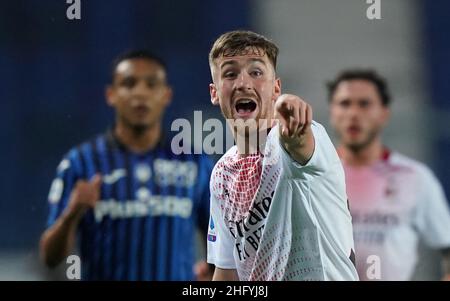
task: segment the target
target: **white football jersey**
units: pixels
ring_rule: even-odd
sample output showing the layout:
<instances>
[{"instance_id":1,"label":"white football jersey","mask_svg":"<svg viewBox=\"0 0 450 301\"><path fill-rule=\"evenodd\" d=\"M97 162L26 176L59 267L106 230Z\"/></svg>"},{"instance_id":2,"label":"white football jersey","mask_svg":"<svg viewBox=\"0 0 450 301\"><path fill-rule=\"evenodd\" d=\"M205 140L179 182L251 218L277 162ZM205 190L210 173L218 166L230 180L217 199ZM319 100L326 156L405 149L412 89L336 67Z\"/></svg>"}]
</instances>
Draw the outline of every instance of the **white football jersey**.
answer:
<instances>
[{"instance_id":1,"label":"white football jersey","mask_svg":"<svg viewBox=\"0 0 450 301\"><path fill-rule=\"evenodd\" d=\"M386 150L382 159L370 166L362 167L352 167L344 164L348 194L353 222L357 269L361 280L407 280L411 279L418 263L420 246L424 246L430 249L444 249L450 247L450 214L442 187L429 169L424 165L396 152L390 153ZM420 279L424 280L433 275L416 275Z\"/></svg>"},{"instance_id":2,"label":"white football jersey","mask_svg":"<svg viewBox=\"0 0 450 301\"><path fill-rule=\"evenodd\" d=\"M236 269L240 280L359 280L354 263L354 248L351 219L348 207L344 172L338 155L324 128L314 121L312 127L315 143L314 153L308 163L303 166L291 158L280 143L278 126L273 127L268 135L264 152L244 157L239 155L235 145L217 162L212 174L210 183L211 197L211 214L208 235L207 261L222 269Z\"/></svg>"}]
</instances>

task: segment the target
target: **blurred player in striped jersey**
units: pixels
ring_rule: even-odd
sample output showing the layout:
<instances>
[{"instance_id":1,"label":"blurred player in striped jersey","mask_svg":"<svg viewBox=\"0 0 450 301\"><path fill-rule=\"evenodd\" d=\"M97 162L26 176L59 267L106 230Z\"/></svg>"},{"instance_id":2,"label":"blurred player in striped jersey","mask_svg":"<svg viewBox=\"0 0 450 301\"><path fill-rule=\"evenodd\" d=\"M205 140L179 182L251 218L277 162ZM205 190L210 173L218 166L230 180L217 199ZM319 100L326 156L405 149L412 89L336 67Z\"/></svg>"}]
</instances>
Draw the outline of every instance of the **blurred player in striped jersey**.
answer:
<instances>
[{"instance_id":1,"label":"blurred player in striped jersey","mask_svg":"<svg viewBox=\"0 0 450 301\"><path fill-rule=\"evenodd\" d=\"M220 105L221 110L228 122L242 121L241 126L231 126L237 145L230 148L215 166L211 178L211 214L208 241L208 261L216 266L213 280L358 280L354 260L351 219L347 204L344 172L335 149L323 127L312 120L311 106L295 95L281 94L281 83L275 72L278 49L276 45L259 34L246 31L227 32L216 40L211 50L209 59L213 82L210 86L211 100L214 105ZM252 141L256 133L259 139Z\"/></svg>"},{"instance_id":2,"label":"blurred player in striped jersey","mask_svg":"<svg viewBox=\"0 0 450 301\"><path fill-rule=\"evenodd\" d=\"M174 156L161 125L164 112L171 99L172 93L167 81L165 62L146 51L133 51L118 57L113 66L112 81L106 92L107 102L116 112L116 121L114 127L93 139L70 150L60 163L48 198L50 210L47 229L41 239L41 254L48 266L55 266L73 251L79 233L82 270L82 280L194 280L195 232L198 227L206 234L209 214L209 180L212 164L206 156L182 154ZM202 279L208 278L208 273L212 275L205 261L197 266L198 277Z\"/></svg>"},{"instance_id":3,"label":"blurred player in striped jersey","mask_svg":"<svg viewBox=\"0 0 450 301\"><path fill-rule=\"evenodd\" d=\"M428 248L442 251L445 277L450 278L450 213L442 187L431 171L423 164L387 148L381 140L381 133L389 118L390 98L386 81L372 70L346 70L341 73L329 84L330 120L340 139L338 151L345 169L347 189L353 221L357 269L361 280L410 280L419 260L419 246L424 245Z\"/></svg>"}]
</instances>

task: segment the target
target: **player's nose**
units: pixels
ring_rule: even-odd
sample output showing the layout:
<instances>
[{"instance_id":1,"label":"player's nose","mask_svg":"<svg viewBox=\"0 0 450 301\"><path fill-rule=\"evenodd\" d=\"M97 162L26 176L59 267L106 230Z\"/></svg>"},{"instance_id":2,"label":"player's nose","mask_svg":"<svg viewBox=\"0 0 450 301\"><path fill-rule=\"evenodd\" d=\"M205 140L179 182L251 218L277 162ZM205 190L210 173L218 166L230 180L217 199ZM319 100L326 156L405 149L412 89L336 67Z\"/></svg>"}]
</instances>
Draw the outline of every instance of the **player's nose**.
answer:
<instances>
[{"instance_id":1,"label":"player's nose","mask_svg":"<svg viewBox=\"0 0 450 301\"><path fill-rule=\"evenodd\" d=\"M132 91L133 95L138 97L140 96L144 97L148 95L150 92L150 90L147 84L144 80L139 80L134 87Z\"/></svg>"},{"instance_id":2,"label":"player's nose","mask_svg":"<svg viewBox=\"0 0 450 301\"><path fill-rule=\"evenodd\" d=\"M359 115L361 111L359 106L355 104L351 104L348 109L347 112L351 117L355 117Z\"/></svg>"},{"instance_id":3,"label":"player's nose","mask_svg":"<svg viewBox=\"0 0 450 301\"><path fill-rule=\"evenodd\" d=\"M244 91L247 90L251 90L253 86L252 83L251 77L245 72L241 72L237 78L235 82L235 88L238 90Z\"/></svg>"}]
</instances>

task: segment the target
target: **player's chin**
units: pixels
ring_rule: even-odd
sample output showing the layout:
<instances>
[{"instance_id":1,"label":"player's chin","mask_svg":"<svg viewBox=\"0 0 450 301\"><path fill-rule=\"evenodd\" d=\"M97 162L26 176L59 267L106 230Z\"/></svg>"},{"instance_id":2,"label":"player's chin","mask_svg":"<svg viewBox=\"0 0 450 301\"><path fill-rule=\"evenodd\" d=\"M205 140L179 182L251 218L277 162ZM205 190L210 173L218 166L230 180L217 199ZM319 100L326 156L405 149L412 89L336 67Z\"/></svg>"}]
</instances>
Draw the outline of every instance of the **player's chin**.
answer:
<instances>
[{"instance_id":1,"label":"player's chin","mask_svg":"<svg viewBox=\"0 0 450 301\"><path fill-rule=\"evenodd\" d=\"M357 139L351 138L353 139L346 139L344 140L344 144L349 148L355 150L359 150L363 149L366 145L367 144L363 138Z\"/></svg>"},{"instance_id":2,"label":"player's chin","mask_svg":"<svg viewBox=\"0 0 450 301\"><path fill-rule=\"evenodd\" d=\"M151 122L144 120L134 120L131 124L133 129L137 131L144 131L151 127Z\"/></svg>"},{"instance_id":3,"label":"player's chin","mask_svg":"<svg viewBox=\"0 0 450 301\"><path fill-rule=\"evenodd\" d=\"M342 138L344 139L342 139L345 144L353 146L353 145L357 145L360 144L361 140L360 138L353 136L347 136L347 135Z\"/></svg>"}]
</instances>

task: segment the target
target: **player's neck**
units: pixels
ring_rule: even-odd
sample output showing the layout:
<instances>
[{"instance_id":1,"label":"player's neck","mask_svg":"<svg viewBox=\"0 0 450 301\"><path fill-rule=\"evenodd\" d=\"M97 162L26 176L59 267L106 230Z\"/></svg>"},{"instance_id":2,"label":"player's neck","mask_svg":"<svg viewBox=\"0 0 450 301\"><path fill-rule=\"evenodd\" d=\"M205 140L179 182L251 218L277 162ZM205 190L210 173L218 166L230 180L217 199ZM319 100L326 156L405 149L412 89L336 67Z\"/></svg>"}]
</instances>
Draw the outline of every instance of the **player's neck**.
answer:
<instances>
[{"instance_id":1,"label":"player's neck","mask_svg":"<svg viewBox=\"0 0 450 301\"><path fill-rule=\"evenodd\" d=\"M161 124L159 123L142 131L135 131L134 129L124 125L122 123L118 123L115 127L114 131L116 136L122 144L126 145L126 147L132 151L138 153L142 153L154 149L158 143L161 137Z\"/></svg>"},{"instance_id":2,"label":"player's neck","mask_svg":"<svg viewBox=\"0 0 450 301\"><path fill-rule=\"evenodd\" d=\"M340 157L344 164L349 166L360 167L369 166L375 163L381 159L384 151L384 147L382 143L380 137L365 147L360 149L353 149L341 144L338 148L338 153Z\"/></svg>"},{"instance_id":3,"label":"player's neck","mask_svg":"<svg viewBox=\"0 0 450 301\"><path fill-rule=\"evenodd\" d=\"M247 136L241 136L234 132L234 138L239 155L244 157L250 155L258 153L258 152L263 153L264 151L268 133L271 129L264 129L263 131L259 131L258 135L255 135L251 137Z\"/></svg>"}]
</instances>

